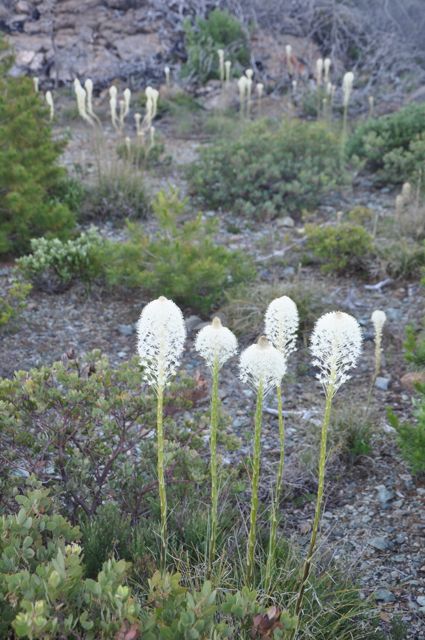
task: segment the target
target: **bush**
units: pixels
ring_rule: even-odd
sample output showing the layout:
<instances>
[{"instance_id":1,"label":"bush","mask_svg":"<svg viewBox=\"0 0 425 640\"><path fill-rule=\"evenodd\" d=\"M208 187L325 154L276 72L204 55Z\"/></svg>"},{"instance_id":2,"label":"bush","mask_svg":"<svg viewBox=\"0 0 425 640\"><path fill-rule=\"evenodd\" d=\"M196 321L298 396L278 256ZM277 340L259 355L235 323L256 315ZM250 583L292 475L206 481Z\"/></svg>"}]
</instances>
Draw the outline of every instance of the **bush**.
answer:
<instances>
[{"instance_id":1,"label":"bush","mask_svg":"<svg viewBox=\"0 0 425 640\"><path fill-rule=\"evenodd\" d=\"M31 284L23 282L14 278L11 283L6 288L2 295L0 295L0 329L17 318L19 314L26 306L27 298L32 288Z\"/></svg>"},{"instance_id":2,"label":"bush","mask_svg":"<svg viewBox=\"0 0 425 640\"><path fill-rule=\"evenodd\" d=\"M356 156L364 161L364 168L368 171L376 174L377 181L383 183L400 184L417 176L422 171L425 160L425 105L414 104L403 108L395 113L378 118L372 119L359 126L347 144L347 151L349 156Z\"/></svg>"},{"instance_id":3,"label":"bush","mask_svg":"<svg viewBox=\"0 0 425 640\"><path fill-rule=\"evenodd\" d=\"M177 303L203 315L207 315L223 301L225 293L239 284L251 280L254 275L254 269L248 258L237 251L231 251L223 247L215 245L212 238L216 224L204 222L200 214L194 219L183 223L179 222L185 210L186 203L179 200L176 191L168 195L160 191L152 206L159 223L158 237L151 238L146 235L142 227L135 225L129 227L131 240L124 243L109 243L105 260L107 281L113 286L140 287L152 297L163 295L170 297Z\"/></svg>"},{"instance_id":4,"label":"bush","mask_svg":"<svg viewBox=\"0 0 425 640\"><path fill-rule=\"evenodd\" d=\"M390 423L395 429L397 433L397 440L402 455L414 475L421 475L425 474L425 384L418 384L416 388L419 395L414 402L415 411L414 412L415 421L413 424L409 422L401 422L393 412L389 410L388 415Z\"/></svg>"},{"instance_id":5,"label":"bush","mask_svg":"<svg viewBox=\"0 0 425 640\"><path fill-rule=\"evenodd\" d=\"M250 53L247 35L238 21L226 11L215 9L209 14L207 19L198 18L193 27L189 19L185 21L184 26L187 55L187 60L182 69L182 75L198 82L203 83L210 79L219 77L219 66L217 50L222 48L225 53L225 59L231 61L233 70L239 73L250 65Z\"/></svg>"},{"instance_id":6,"label":"bush","mask_svg":"<svg viewBox=\"0 0 425 640\"><path fill-rule=\"evenodd\" d=\"M98 352L94 352L79 360L71 353L59 362L27 372L17 372L13 379L0 379L0 447L3 461L0 470L0 501L7 502L16 487L21 487L24 478L33 473L58 498L70 516L81 513L93 516L106 499L117 504L121 512L136 517L148 507L151 492L156 489L154 440L150 437L155 425L155 399L152 394L140 389L142 376L139 365L133 360L114 370ZM176 476L179 480L174 491L187 490L186 484L203 470L199 455L194 449L201 448L192 424L183 420L177 427L177 418L191 405L197 391L184 379L178 386L171 388L170 398L178 388L177 399L168 399L164 413L174 418L167 421L166 430L169 441L167 471L170 481ZM186 446L192 440L194 448Z\"/></svg>"},{"instance_id":7,"label":"bush","mask_svg":"<svg viewBox=\"0 0 425 640\"><path fill-rule=\"evenodd\" d=\"M257 219L270 218L287 212L296 213L304 208L315 207L324 193L336 186L340 176L338 140L323 123L308 123L294 120L285 122L278 129L264 121L248 125L237 140L223 140L201 151L200 158L189 169L188 173L192 191L208 206L215 209L222 208Z\"/></svg>"},{"instance_id":8,"label":"bush","mask_svg":"<svg viewBox=\"0 0 425 640\"><path fill-rule=\"evenodd\" d=\"M73 282L77 280L84 282L88 285L103 272L102 240L95 227L93 227L73 240L62 241L56 238L52 239L40 238L31 240L32 253L19 259L17 265L20 273L37 287L50 293L63 291L70 287Z\"/></svg>"},{"instance_id":9,"label":"bush","mask_svg":"<svg viewBox=\"0 0 425 640\"><path fill-rule=\"evenodd\" d=\"M367 231L361 227L347 223L334 226L321 226L306 225L307 241L306 247L321 264L322 272L342 274L367 271L367 261L374 249L373 239Z\"/></svg>"},{"instance_id":10,"label":"bush","mask_svg":"<svg viewBox=\"0 0 425 640\"><path fill-rule=\"evenodd\" d=\"M51 237L66 237L75 224L74 216L66 205L58 201L55 195L67 173L57 163L64 146L63 142L52 140L51 128L47 120L47 110L40 97L34 91L31 79L11 77L7 75L8 63L0 60L0 191L1 195L0 212L0 256L21 254L29 249L31 238L47 234Z\"/></svg>"},{"instance_id":11,"label":"bush","mask_svg":"<svg viewBox=\"0 0 425 640\"><path fill-rule=\"evenodd\" d=\"M52 638L77 636L81 638L114 638L124 625L136 622L141 610L125 583L130 565L123 560L110 560L105 563L96 580L83 578L85 571L82 559L82 548L78 545L79 530L53 511L53 505L47 490L39 487L17 496L16 501L20 507L18 513L4 516L0 522L0 633L2 637L9 637L12 626L17 638Z\"/></svg>"},{"instance_id":12,"label":"bush","mask_svg":"<svg viewBox=\"0 0 425 640\"><path fill-rule=\"evenodd\" d=\"M112 165L102 168L95 184L88 187L82 204L81 217L88 221L103 221L115 223L128 219L141 219L146 218L150 210L150 201L142 177L130 164L120 162L115 159Z\"/></svg>"}]
</instances>

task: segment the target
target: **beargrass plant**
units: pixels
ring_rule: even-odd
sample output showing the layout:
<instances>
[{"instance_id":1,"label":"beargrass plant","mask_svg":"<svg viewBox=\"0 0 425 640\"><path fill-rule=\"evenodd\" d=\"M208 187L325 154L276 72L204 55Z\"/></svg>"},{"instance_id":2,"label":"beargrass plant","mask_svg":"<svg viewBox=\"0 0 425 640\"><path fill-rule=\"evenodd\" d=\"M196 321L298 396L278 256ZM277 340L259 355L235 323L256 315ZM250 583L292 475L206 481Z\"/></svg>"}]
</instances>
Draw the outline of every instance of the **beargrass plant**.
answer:
<instances>
[{"instance_id":1,"label":"beargrass plant","mask_svg":"<svg viewBox=\"0 0 425 640\"><path fill-rule=\"evenodd\" d=\"M251 501L249 530L246 559L246 577L248 585L252 585L255 575L255 558L258 503L258 495L260 476L262 416L264 398L273 389L280 387L282 379L286 372L286 364L284 356L274 347L265 336L261 336L256 344L252 345L243 351L240 358L240 376L242 381L249 384L256 391L256 403L253 446Z\"/></svg>"},{"instance_id":2,"label":"beargrass plant","mask_svg":"<svg viewBox=\"0 0 425 640\"><path fill-rule=\"evenodd\" d=\"M210 571L216 552L216 543L218 523L218 475L217 452L217 437L219 421L219 372L222 367L237 351L237 339L231 331L222 325L219 318L215 317L211 324L201 329L196 338L195 348L204 359L212 375L210 442L211 499L211 531L208 557Z\"/></svg>"},{"instance_id":3,"label":"beargrass plant","mask_svg":"<svg viewBox=\"0 0 425 640\"><path fill-rule=\"evenodd\" d=\"M313 363L319 370L317 377L324 389L326 401L321 431L321 440L318 473L318 486L314 518L310 542L305 560L295 608L295 615L299 618L302 614L302 608L305 590L310 573L320 521L323 501L326 461L328 429L330 422L333 399L340 386L350 378L349 371L356 366L361 350L362 336L360 327L356 319L348 314L341 312L331 312L319 318L314 329L311 340L311 352L314 359ZM296 637L296 628L290 635L291 640Z\"/></svg>"},{"instance_id":4,"label":"beargrass plant","mask_svg":"<svg viewBox=\"0 0 425 640\"><path fill-rule=\"evenodd\" d=\"M293 300L285 295L272 301L268 307L265 316L265 334L270 342L282 355L287 363L289 355L296 349L296 340L299 323L298 309ZM266 592L270 587L272 575L274 567L278 521L278 513L283 479L285 447L285 434L281 385L277 385L276 389L278 412L279 444L280 454L275 484L274 497L270 511L270 525L269 544L265 577L265 586Z\"/></svg>"},{"instance_id":5,"label":"beargrass plant","mask_svg":"<svg viewBox=\"0 0 425 640\"><path fill-rule=\"evenodd\" d=\"M181 310L171 301L162 296L144 307L137 325L138 341L138 351L146 383L154 389L157 395L157 467L159 492L161 512L161 567L164 571L166 564L167 536L167 505L164 472L164 448L163 413L164 389L169 380L175 373L181 357L186 336L186 329Z\"/></svg>"}]
</instances>

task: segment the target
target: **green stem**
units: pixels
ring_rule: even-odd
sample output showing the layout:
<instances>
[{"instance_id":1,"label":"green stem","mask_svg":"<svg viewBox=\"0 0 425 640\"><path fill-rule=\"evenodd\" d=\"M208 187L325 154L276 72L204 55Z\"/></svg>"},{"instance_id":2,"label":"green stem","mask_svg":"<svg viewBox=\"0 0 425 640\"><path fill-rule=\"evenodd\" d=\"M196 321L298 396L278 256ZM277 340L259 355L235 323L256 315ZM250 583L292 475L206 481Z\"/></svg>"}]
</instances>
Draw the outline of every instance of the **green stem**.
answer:
<instances>
[{"instance_id":1,"label":"green stem","mask_svg":"<svg viewBox=\"0 0 425 640\"><path fill-rule=\"evenodd\" d=\"M303 574L300 585L296 604L295 613L299 620L304 594L311 568L312 559L315 549L317 536L320 520L323 498L325 474L327 446L327 436L331 413L333 396L334 396L334 388L331 383L326 390L326 401L325 410L321 433L321 442L319 464L319 469L318 488L316 502L315 513L310 543L304 566ZM296 627L289 638L294 638L297 632Z\"/></svg>"},{"instance_id":2,"label":"green stem","mask_svg":"<svg viewBox=\"0 0 425 640\"><path fill-rule=\"evenodd\" d=\"M284 458L285 436L281 387L279 385L276 390L277 392L278 416L280 455L276 479L275 493L270 514L270 531L268 553L265 578L265 590L268 591L270 589L272 573L274 568L276 544L277 535L278 515L284 466Z\"/></svg>"},{"instance_id":3,"label":"green stem","mask_svg":"<svg viewBox=\"0 0 425 640\"><path fill-rule=\"evenodd\" d=\"M261 441L262 416L263 394L263 383L261 382L258 388L255 418L254 441L253 459L252 482L251 508L250 517L250 526L247 549L247 581L248 585L252 585L254 577L254 564L256 536L256 523L258 508L258 494L260 471Z\"/></svg>"},{"instance_id":4,"label":"green stem","mask_svg":"<svg viewBox=\"0 0 425 640\"><path fill-rule=\"evenodd\" d=\"M219 395L218 391L219 383L219 371L218 358L214 363L212 374L211 418L210 431L210 463L211 485L211 528L209 552L209 570L211 571L212 564L215 556L216 546L218 519L218 490L217 437L219 417Z\"/></svg>"},{"instance_id":5,"label":"green stem","mask_svg":"<svg viewBox=\"0 0 425 640\"><path fill-rule=\"evenodd\" d=\"M157 470L159 491L161 518L161 570L164 571L166 564L167 538L167 504L164 473L164 445L163 422L163 400L164 390L163 386L159 386L158 390L157 405Z\"/></svg>"},{"instance_id":6,"label":"green stem","mask_svg":"<svg viewBox=\"0 0 425 640\"><path fill-rule=\"evenodd\" d=\"M344 166L345 154L345 146L347 134L348 107L349 106L345 104L343 114L342 131L340 143L340 160L341 168L345 167Z\"/></svg>"}]
</instances>

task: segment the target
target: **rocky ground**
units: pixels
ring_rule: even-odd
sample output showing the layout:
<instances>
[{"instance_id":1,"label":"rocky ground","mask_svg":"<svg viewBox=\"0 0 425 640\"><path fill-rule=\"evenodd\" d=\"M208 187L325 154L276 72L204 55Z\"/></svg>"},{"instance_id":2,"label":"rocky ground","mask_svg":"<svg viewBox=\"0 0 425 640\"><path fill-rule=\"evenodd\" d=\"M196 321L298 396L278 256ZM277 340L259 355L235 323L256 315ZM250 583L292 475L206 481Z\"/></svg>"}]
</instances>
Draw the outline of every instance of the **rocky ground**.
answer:
<instances>
[{"instance_id":1,"label":"rocky ground","mask_svg":"<svg viewBox=\"0 0 425 640\"><path fill-rule=\"evenodd\" d=\"M226 213L221 216L217 241L249 252L257 261L260 283L278 283L283 296L286 286L307 283L326 292L325 310L339 308L356 315L365 332L364 356L352 379L340 393L336 403L339 412L345 406L360 420L364 419L364 406L373 366L373 348L370 315L375 308L384 309L388 317L384 340L385 359L382 373L374 392L371 412L374 417L371 452L352 461L340 450L341 445L336 438L330 457L326 500L321 533L321 553L330 553L360 584L364 597L372 596L376 602L384 627L396 612L407 626L409 639L425 639L425 482L412 477L398 454L393 430L386 421L386 407L390 406L403 417L411 414L412 395L401 380L407 369L401 352L405 325L423 318L424 298L418 282L398 282L373 288L374 282L323 276L312 267L300 269L279 263L283 246L298 245L300 224L290 220L251 225L246 224ZM135 354L135 323L145 300L136 295L126 299L95 289L88 293L76 286L62 294L51 295L34 291L18 325L13 332L0 336L0 375L11 376L16 369L33 367L55 360L71 347L80 353L99 347L116 365ZM315 490L314 470L323 397L310 365L307 348L302 345L293 360L285 388L285 405L287 432L285 482L286 494L282 504L283 530L300 544L307 541L314 506L307 496ZM226 463L249 456L252 427L251 411L254 405L253 393L237 380L237 362L223 372L222 398L231 431L240 437L242 443L235 452L223 454ZM391 211L393 195L371 190L364 183L330 198L319 214L334 215L341 209L348 210L357 203L381 210L382 216ZM150 174L147 179L152 191L171 182L185 188L178 165L196 158L197 141L173 137L165 121L162 130L168 151L175 159L167 175ZM263 445L263 491L267 492L273 479L272 462L277 460L277 421L273 397L266 406ZM73 134L63 162L69 167L82 162L91 166L91 134L78 122L71 125ZM187 313L189 339L183 367L188 373L206 375L193 347L193 339L203 320ZM241 335L241 346L245 346L261 328L258 318L251 334ZM105 224L100 231L111 237L122 237L123 232ZM108 129L105 142L112 152L117 140ZM10 275L10 264L0 269L0 286ZM146 222L148 232L156 227L152 220Z\"/></svg>"}]
</instances>

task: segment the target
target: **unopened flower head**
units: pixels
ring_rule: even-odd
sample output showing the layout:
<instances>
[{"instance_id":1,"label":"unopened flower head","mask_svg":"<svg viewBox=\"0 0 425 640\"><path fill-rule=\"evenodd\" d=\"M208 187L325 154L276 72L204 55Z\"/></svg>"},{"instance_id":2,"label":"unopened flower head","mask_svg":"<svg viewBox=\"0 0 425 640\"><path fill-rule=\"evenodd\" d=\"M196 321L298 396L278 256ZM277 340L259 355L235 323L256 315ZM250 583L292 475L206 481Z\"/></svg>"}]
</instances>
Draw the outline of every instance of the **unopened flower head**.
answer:
<instances>
[{"instance_id":1,"label":"unopened flower head","mask_svg":"<svg viewBox=\"0 0 425 640\"><path fill-rule=\"evenodd\" d=\"M33 84L34 90L37 94L39 91L39 77L35 76L33 78Z\"/></svg>"},{"instance_id":2,"label":"unopened flower head","mask_svg":"<svg viewBox=\"0 0 425 640\"><path fill-rule=\"evenodd\" d=\"M324 65L324 82L327 84L329 81L330 71L331 63L331 59L328 57L324 59L323 67Z\"/></svg>"},{"instance_id":3,"label":"unopened flower head","mask_svg":"<svg viewBox=\"0 0 425 640\"><path fill-rule=\"evenodd\" d=\"M312 334L310 348L314 359L312 363L320 369L316 377L326 387L332 387L334 392L350 378L349 371L356 366L361 350L362 339L360 326L355 318L348 314L339 311L325 314L317 321Z\"/></svg>"},{"instance_id":4,"label":"unopened flower head","mask_svg":"<svg viewBox=\"0 0 425 640\"><path fill-rule=\"evenodd\" d=\"M230 81L231 60L226 60L224 63L225 71L225 79L226 83L229 83Z\"/></svg>"},{"instance_id":5,"label":"unopened flower head","mask_svg":"<svg viewBox=\"0 0 425 640\"><path fill-rule=\"evenodd\" d=\"M296 348L296 340L299 323L299 316L296 304L292 299L287 296L282 296L272 301L268 307L265 316L265 333L268 339L273 345L286 359Z\"/></svg>"},{"instance_id":6,"label":"unopened flower head","mask_svg":"<svg viewBox=\"0 0 425 640\"><path fill-rule=\"evenodd\" d=\"M252 80L254 73L253 69L249 68L250 69L247 69L245 73L247 78L251 80Z\"/></svg>"},{"instance_id":7,"label":"unopened flower head","mask_svg":"<svg viewBox=\"0 0 425 640\"><path fill-rule=\"evenodd\" d=\"M124 116L125 118L128 114L130 110L131 94L131 90L128 88L126 88L123 93L124 103L125 107L124 110Z\"/></svg>"},{"instance_id":8,"label":"unopened flower head","mask_svg":"<svg viewBox=\"0 0 425 640\"><path fill-rule=\"evenodd\" d=\"M322 80L323 72L324 62L322 58L318 58L316 62L316 78L317 84L320 86L322 84Z\"/></svg>"},{"instance_id":9,"label":"unopened flower head","mask_svg":"<svg viewBox=\"0 0 425 640\"><path fill-rule=\"evenodd\" d=\"M411 199L412 195L412 188L411 183L407 182L404 182L402 186L401 194L403 197L404 201L408 203Z\"/></svg>"},{"instance_id":10,"label":"unopened flower head","mask_svg":"<svg viewBox=\"0 0 425 640\"><path fill-rule=\"evenodd\" d=\"M199 332L196 339L195 346L196 351L204 358L208 367L212 369L216 363L220 369L225 363L229 359L237 353L237 340L234 334L227 328L222 326L221 320L215 316L212 323L202 328Z\"/></svg>"},{"instance_id":11,"label":"unopened flower head","mask_svg":"<svg viewBox=\"0 0 425 640\"><path fill-rule=\"evenodd\" d=\"M353 72L346 72L343 78L342 88L343 92L343 103L344 107L347 107L349 103L354 81L354 76Z\"/></svg>"},{"instance_id":12,"label":"unopened flower head","mask_svg":"<svg viewBox=\"0 0 425 640\"><path fill-rule=\"evenodd\" d=\"M169 379L175 372L179 364L183 349L186 336L185 325L181 309L172 301L162 296L144 307L137 324L138 342L138 351L141 364L144 368L145 381L156 388L163 388Z\"/></svg>"},{"instance_id":13,"label":"unopened flower head","mask_svg":"<svg viewBox=\"0 0 425 640\"><path fill-rule=\"evenodd\" d=\"M170 68L169 66L165 66L164 69L164 71L166 82L167 87L170 83Z\"/></svg>"},{"instance_id":14,"label":"unopened flower head","mask_svg":"<svg viewBox=\"0 0 425 640\"><path fill-rule=\"evenodd\" d=\"M46 102L49 107L50 113L50 120L52 121L54 118L54 113L55 113L53 97L51 91L47 91L45 95Z\"/></svg>"},{"instance_id":15,"label":"unopened flower head","mask_svg":"<svg viewBox=\"0 0 425 640\"><path fill-rule=\"evenodd\" d=\"M91 115L93 112L92 102L93 90L93 81L89 78L88 77L85 81L84 86L86 92L87 102L87 112Z\"/></svg>"},{"instance_id":16,"label":"unopened flower head","mask_svg":"<svg viewBox=\"0 0 425 640\"><path fill-rule=\"evenodd\" d=\"M264 84L262 83L257 83L256 86L256 92L260 100L263 95L264 91Z\"/></svg>"},{"instance_id":17,"label":"unopened flower head","mask_svg":"<svg viewBox=\"0 0 425 640\"><path fill-rule=\"evenodd\" d=\"M375 333L375 341L380 343L382 335L383 327L385 323L387 318L385 312L381 310L375 310L372 314L371 319L374 327Z\"/></svg>"},{"instance_id":18,"label":"unopened flower head","mask_svg":"<svg viewBox=\"0 0 425 640\"><path fill-rule=\"evenodd\" d=\"M261 336L256 344L252 345L243 351L240 358L240 377L242 381L247 383L257 390L262 386L264 395L281 384L282 379L286 372L286 364L284 356L274 347L265 336Z\"/></svg>"}]
</instances>

